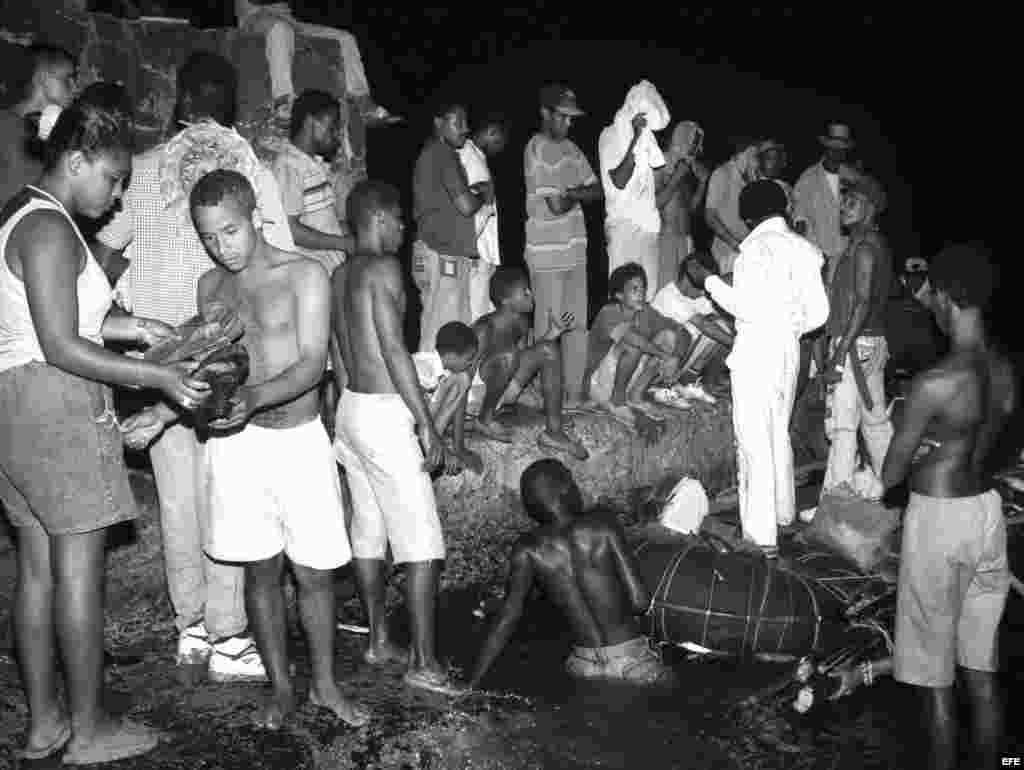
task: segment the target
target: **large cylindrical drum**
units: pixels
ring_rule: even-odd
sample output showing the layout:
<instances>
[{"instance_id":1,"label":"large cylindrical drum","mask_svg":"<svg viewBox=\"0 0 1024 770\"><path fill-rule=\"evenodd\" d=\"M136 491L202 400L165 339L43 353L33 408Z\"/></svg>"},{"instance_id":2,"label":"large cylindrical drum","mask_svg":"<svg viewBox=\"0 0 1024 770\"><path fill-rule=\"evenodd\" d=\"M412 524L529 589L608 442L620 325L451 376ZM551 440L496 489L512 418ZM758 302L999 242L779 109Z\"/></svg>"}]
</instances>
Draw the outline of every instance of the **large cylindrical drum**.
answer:
<instances>
[{"instance_id":1,"label":"large cylindrical drum","mask_svg":"<svg viewBox=\"0 0 1024 770\"><path fill-rule=\"evenodd\" d=\"M802 655L830 649L842 644L845 631L842 603L812 577L799 574L759 555L733 552L722 553L695 537L682 542L660 543L642 542L633 549L639 572L652 597L648 634L655 640L675 644L692 643L717 653L747 658L757 654Z\"/></svg>"}]
</instances>

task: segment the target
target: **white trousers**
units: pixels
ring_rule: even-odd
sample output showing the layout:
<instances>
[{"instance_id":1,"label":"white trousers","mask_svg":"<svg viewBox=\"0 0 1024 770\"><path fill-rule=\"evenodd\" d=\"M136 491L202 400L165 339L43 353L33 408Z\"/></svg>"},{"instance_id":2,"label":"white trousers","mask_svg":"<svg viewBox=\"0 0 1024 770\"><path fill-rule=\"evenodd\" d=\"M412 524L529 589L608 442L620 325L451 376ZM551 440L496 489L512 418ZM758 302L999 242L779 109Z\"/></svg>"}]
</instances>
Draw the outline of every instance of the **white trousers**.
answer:
<instances>
[{"instance_id":1,"label":"white trousers","mask_svg":"<svg viewBox=\"0 0 1024 770\"><path fill-rule=\"evenodd\" d=\"M608 220L606 224L606 231L609 274L622 265L632 261L641 265L645 271L647 288L646 297L648 302L653 300L654 295L663 283L660 268L661 261L658 232L649 232L638 227L631 222L623 220Z\"/></svg>"},{"instance_id":2,"label":"white trousers","mask_svg":"<svg viewBox=\"0 0 1024 770\"><path fill-rule=\"evenodd\" d=\"M827 400L828 416L825 426L830 448L826 473L822 488L823 493L845 482L867 497L881 496L882 488L880 478L884 461L894 431L888 414L884 388L884 374L888 353L885 336L859 337L851 353L858 355L865 377L868 392L873 403L869 410L859 392L848 355L844 365L843 379L832 388ZM855 483L858 449L857 430L863 435L871 470L869 481Z\"/></svg>"},{"instance_id":3,"label":"white trousers","mask_svg":"<svg viewBox=\"0 0 1024 770\"><path fill-rule=\"evenodd\" d=\"M737 447L738 491L740 514L744 537L761 546L777 546L777 525L792 524L795 514L795 498L793 456L789 430L799 364L799 348L797 339L783 340L766 336L764 344L758 345L759 359L730 363L734 429Z\"/></svg>"}]
</instances>

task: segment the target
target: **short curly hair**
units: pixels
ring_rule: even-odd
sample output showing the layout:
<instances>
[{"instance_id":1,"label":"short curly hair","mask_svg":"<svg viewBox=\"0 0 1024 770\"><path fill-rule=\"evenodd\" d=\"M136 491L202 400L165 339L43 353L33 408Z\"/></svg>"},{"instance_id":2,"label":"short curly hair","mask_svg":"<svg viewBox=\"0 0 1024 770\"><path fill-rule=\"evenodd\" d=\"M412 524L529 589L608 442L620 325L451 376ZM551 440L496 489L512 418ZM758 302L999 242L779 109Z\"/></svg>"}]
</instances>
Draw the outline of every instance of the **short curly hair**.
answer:
<instances>
[{"instance_id":1,"label":"short curly hair","mask_svg":"<svg viewBox=\"0 0 1024 770\"><path fill-rule=\"evenodd\" d=\"M256 209L257 203L254 189L248 179L242 174L236 171L227 169L218 169L208 173L198 180L191 192L189 198L190 209L194 211L201 207L211 207L219 205L226 199L230 199L234 201L245 211L250 213Z\"/></svg>"},{"instance_id":2,"label":"short curly hair","mask_svg":"<svg viewBox=\"0 0 1024 770\"><path fill-rule=\"evenodd\" d=\"M613 270L609 278L608 290L609 298L615 300L624 292L626 284L630 281L636 278L641 278L644 282L646 287L648 279L645 270L639 263L633 262L628 262Z\"/></svg>"}]
</instances>

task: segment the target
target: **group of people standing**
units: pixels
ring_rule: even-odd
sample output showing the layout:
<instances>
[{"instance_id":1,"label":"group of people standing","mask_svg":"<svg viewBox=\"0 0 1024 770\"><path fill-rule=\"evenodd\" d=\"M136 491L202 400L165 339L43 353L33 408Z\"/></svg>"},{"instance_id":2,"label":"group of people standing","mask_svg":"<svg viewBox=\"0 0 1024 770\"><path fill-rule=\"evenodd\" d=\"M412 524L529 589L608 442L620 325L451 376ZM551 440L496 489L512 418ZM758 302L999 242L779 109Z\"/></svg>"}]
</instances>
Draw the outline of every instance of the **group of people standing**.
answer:
<instances>
[{"instance_id":1,"label":"group of people standing","mask_svg":"<svg viewBox=\"0 0 1024 770\"><path fill-rule=\"evenodd\" d=\"M991 287L946 256L935 279L937 315L954 339L954 358L916 386L908 405L910 424L892 439L881 378L886 354L881 311L892 275L891 257L877 226L886 198L877 180L843 163L852 142L848 128L834 123L821 138L826 155L790 189L777 179L781 149L774 141L751 144L709 176L698 160L704 135L694 122L679 123L665 152L653 136L671 122L665 102L647 80L634 87L599 142L600 177L567 134L582 112L571 89L554 83L540 91L541 130L525 145L527 273L500 263L494 184L485 161L509 140L500 119L481 122L471 140L464 105L440 104L414 173L413 277L424 298L420 352L440 357L434 398L424 388L423 367L402 340L407 301L399 252L406 232L397 189L363 180L340 206L322 159L339 149L342 117L337 99L314 91L288 101L289 142L269 168L233 128L238 77L229 63L213 53L196 53L180 68L175 116L180 131L133 159L131 107L121 86L95 82L72 100L75 59L41 45L5 146L23 148L25 114L60 107L36 168L19 156L7 166L21 174L0 217L0 497L18 533L19 571L15 619L31 721L24 756L35 759L65 749L66 763L88 764L136 755L156 746L156 730L107 717L100 702L103 656L103 550L107 528L137 515L121 454L122 442L149 450L158 489L168 585L178 629L178 661L205 665L216 681L270 681L272 694L256 718L263 727L278 728L296 706L287 657L282 569L291 561L314 668L310 700L352 726L366 724L370 713L341 693L334 676L334 568L352 562L369 624L368 664L404 664L407 685L448 694L460 692L436 657L435 604L445 547L430 472L479 467L461 440L474 383L484 389L476 427L488 438L506 440L495 411L540 377L547 423L541 445L583 459L587 450L565 432L564 402L595 398L624 420L644 406L648 386L677 380L700 336L713 338L729 351L743 533L770 558L776 556L778 528L794 521L790 416L804 358L831 389L830 457L826 488L850 482L856 461L856 430L863 427L878 489L901 482L927 427L939 426L932 471L915 475L915 522L941 498L965 500L983 534L929 550L920 521L905 542L917 543L901 574L902 638L939 662L915 669L909 645L895 664L916 685L947 688L952 629L945 627L944 648L919 631L935 619L910 601L926 593L947 545L974 569L1005 572L1005 549L975 465L1012 400L985 350L979 312ZM200 432L191 417L211 391L186 365L165 366L109 351L106 341L146 349L196 315L242 326L252 367L228 414ZM589 332L584 203L605 199L611 294ZM988 672L1005 588L994 578L961 601L985 636L959 662ZM560 469L551 467L537 478L532 515L565 527L579 514L578 492ZM412 644L401 650L387 633L384 568L389 554L405 571ZM695 252L688 222L706 187L715 263ZM155 403L118 425L110 387L150 390ZM334 445L319 418L324 381L337 388ZM89 244L76 220L104 218L119 200L121 205ZM584 668L602 634L586 633L576 666ZM501 633L489 645L473 678L477 682L500 649ZM632 628L619 623L623 655L634 656ZM343 466L352 506L347 517L335 461ZM57 653L65 666L66 704L56 690ZM618 543L618 535L594 523L586 526ZM644 657L645 677L664 674ZM801 341L824 325L827 338ZM948 507L951 531L962 509ZM948 718L947 695L934 700Z\"/></svg>"}]
</instances>

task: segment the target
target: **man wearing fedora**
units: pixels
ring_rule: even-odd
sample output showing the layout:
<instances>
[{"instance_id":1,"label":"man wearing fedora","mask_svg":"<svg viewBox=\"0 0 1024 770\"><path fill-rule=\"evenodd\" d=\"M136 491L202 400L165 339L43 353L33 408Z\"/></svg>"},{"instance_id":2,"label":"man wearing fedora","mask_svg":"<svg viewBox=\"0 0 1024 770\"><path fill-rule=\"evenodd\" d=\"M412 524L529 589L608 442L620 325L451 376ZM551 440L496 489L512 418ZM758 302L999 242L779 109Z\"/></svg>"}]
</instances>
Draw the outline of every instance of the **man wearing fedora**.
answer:
<instances>
[{"instance_id":1,"label":"man wearing fedora","mask_svg":"<svg viewBox=\"0 0 1024 770\"><path fill-rule=\"evenodd\" d=\"M849 234L847 248L834 265L829 286L830 314L828 325L830 359L819 376L828 387L826 428L830 449L822 493L827 493L843 483L867 498L878 498L883 492L880 479L883 464L893 433L884 390L884 375L888 354L885 319L893 274L891 253L877 223L877 217L885 210L886 196L880 184L870 176L863 175L845 186L842 196L840 222ZM855 474L859 429L867 450L868 470L863 474Z\"/></svg>"},{"instance_id":2,"label":"man wearing fedora","mask_svg":"<svg viewBox=\"0 0 1024 770\"><path fill-rule=\"evenodd\" d=\"M826 257L826 263L831 269L832 263L845 251L846 241L840 230L841 182L856 175L853 169L845 164L848 155L855 145L849 127L841 123L829 123L824 135L817 137L825 149L821 160L800 175L793 192L794 212L793 216L795 228L819 248Z\"/></svg>"},{"instance_id":3,"label":"man wearing fedora","mask_svg":"<svg viewBox=\"0 0 1024 770\"><path fill-rule=\"evenodd\" d=\"M561 318L564 313L573 313L577 325L562 336L563 371L565 394L568 404L581 401L587 357L586 321L588 317L587 270L587 234L582 205L602 198L601 184L584 154L568 136L573 120L584 115L573 91L562 84L548 84L540 90L541 130L530 139L523 153L527 211L525 258L529 270L535 302L534 329L538 339L548 330L549 317Z\"/></svg>"}]
</instances>

